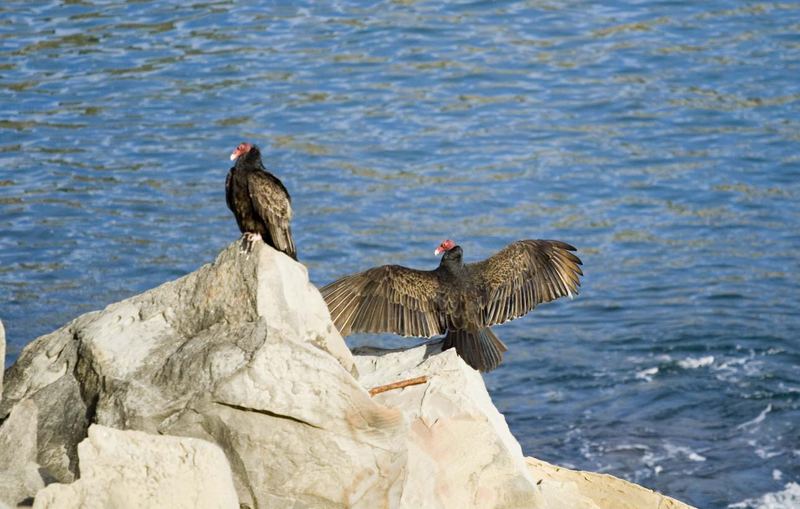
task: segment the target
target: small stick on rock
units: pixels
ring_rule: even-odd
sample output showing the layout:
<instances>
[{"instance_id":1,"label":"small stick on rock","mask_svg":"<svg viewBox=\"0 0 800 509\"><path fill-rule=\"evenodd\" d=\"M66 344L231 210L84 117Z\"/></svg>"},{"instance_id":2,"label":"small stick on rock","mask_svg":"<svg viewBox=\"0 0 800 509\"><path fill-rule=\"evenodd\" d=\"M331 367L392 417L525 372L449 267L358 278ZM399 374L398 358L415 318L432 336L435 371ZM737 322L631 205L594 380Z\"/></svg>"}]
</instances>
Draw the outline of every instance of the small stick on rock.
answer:
<instances>
[{"instance_id":1,"label":"small stick on rock","mask_svg":"<svg viewBox=\"0 0 800 509\"><path fill-rule=\"evenodd\" d=\"M372 396L391 390L405 387L415 385L426 383L428 380L428 376L422 376L418 377L404 380L381 386L375 387L369 390L369 394Z\"/></svg>"}]
</instances>

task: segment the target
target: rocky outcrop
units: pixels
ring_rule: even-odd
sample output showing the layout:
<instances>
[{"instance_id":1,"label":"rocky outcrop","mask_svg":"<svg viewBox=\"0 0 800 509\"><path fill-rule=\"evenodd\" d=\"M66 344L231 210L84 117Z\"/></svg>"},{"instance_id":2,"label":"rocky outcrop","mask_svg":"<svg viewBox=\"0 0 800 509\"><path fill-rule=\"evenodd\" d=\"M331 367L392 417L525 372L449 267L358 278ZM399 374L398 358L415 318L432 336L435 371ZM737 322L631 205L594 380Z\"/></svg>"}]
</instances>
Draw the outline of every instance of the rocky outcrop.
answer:
<instances>
[{"instance_id":1,"label":"rocky outcrop","mask_svg":"<svg viewBox=\"0 0 800 509\"><path fill-rule=\"evenodd\" d=\"M72 485L47 488L35 497L37 505L63 500L87 500L87 493L102 488L107 465L132 462L133 444L159 434L201 439L219 445L229 465L239 502L243 507L540 507L608 507L603 505L568 505L593 498L579 489L563 490L564 497L554 495L555 480L543 482L526 463L519 445L491 401L479 373L467 366L452 350L441 353L435 345L397 351L362 350L353 357L331 323L323 300L308 280L304 266L261 244L248 257L234 244L220 254L216 261L185 277L83 317L29 344L8 372L0 413L4 431L21 407L33 405L39 412L28 428L35 431L37 448L28 454L50 482L71 483L81 471L81 479ZM425 383L371 396L367 389L424 375ZM131 441L106 428L94 427L82 445L91 424L150 433ZM168 465L174 459L149 457L146 461ZM36 484L22 488L19 496L32 496Z\"/></svg>"},{"instance_id":2,"label":"rocky outcrop","mask_svg":"<svg viewBox=\"0 0 800 509\"><path fill-rule=\"evenodd\" d=\"M213 444L197 439L155 435L136 431L123 431L92 424L87 437L78 447L81 478L72 484L51 484L36 495L34 509L151 508L192 509L238 509L239 506L229 466L221 449Z\"/></svg>"},{"instance_id":3,"label":"rocky outcrop","mask_svg":"<svg viewBox=\"0 0 800 509\"><path fill-rule=\"evenodd\" d=\"M85 436L90 422L122 428L159 432L166 421L208 396L215 384L248 365L264 342L278 343L285 339L336 360L348 370L353 370L352 356L328 318L323 301L307 277L304 267L271 249L261 249L250 257L242 256L234 245L222 252L216 261L189 275L96 312L85 314L58 330L26 346L15 365L8 369L0 411L0 419L18 402L30 397L40 410L38 462L59 482L72 482L77 471L77 445Z\"/></svg>"}]
</instances>

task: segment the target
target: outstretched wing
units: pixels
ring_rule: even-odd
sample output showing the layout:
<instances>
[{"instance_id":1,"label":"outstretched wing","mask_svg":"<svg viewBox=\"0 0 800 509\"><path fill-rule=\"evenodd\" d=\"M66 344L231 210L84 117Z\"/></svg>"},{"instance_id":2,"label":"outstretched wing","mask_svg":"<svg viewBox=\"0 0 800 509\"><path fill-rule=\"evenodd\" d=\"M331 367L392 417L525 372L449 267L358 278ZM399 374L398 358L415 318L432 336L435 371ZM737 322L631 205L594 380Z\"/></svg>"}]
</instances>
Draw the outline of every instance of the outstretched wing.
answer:
<instances>
[{"instance_id":1,"label":"outstretched wing","mask_svg":"<svg viewBox=\"0 0 800 509\"><path fill-rule=\"evenodd\" d=\"M292 215L290 198L288 192L279 180L269 173L257 171L248 174L248 190L253 207L267 227L275 247L281 251L296 259L296 248L291 234L290 223Z\"/></svg>"},{"instance_id":2,"label":"outstretched wing","mask_svg":"<svg viewBox=\"0 0 800 509\"><path fill-rule=\"evenodd\" d=\"M342 336L347 336L355 332L368 332L372 333L389 332L405 336L429 337L444 333L445 329L443 317L437 308L436 300L439 289L439 281L433 271L422 271L395 265L385 265L342 278L322 288L321 292L327 304L333 321Z\"/></svg>"},{"instance_id":3,"label":"outstretched wing","mask_svg":"<svg viewBox=\"0 0 800 509\"><path fill-rule=\"evenodd\" d=\"M523 316L541 303L551 301L564 296L577 295L580 284L579 276L583 275L581 268L582 261L571 252L577 249L563 242L551 240L522 240L511 244L484 261L468 265L474 277L479 281L484 289L480 304L485 326L494 325Z\"/></svg>"}]
</instances>

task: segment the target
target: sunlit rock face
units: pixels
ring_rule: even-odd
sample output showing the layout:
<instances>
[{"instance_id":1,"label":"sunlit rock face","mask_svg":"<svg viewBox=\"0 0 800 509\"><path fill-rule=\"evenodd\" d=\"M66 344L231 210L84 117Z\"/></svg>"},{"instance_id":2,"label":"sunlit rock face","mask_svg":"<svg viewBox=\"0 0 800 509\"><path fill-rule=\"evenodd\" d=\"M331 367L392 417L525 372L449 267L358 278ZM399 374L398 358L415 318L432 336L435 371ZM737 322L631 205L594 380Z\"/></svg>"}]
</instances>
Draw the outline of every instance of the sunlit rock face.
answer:
<instances>
[{"instance_id":1,"label":"sunlit rock face","mask_svg":"<svg viewBox=\"0 0 800 509\"><path fill-rule=\"evenodd\" d=\"M113 483L114 474L127 465L142 464L143 477L130 476L129 489L157 498L146 486L190 486L200 483L220 492L221 507L237 502L245 507L407 507L450 508L523 507L527 508L610 507L578 487L580 478L564 480L547 477L527 463L517 442L489 397L480 374L462 361L453 350L443 352L434 344L398 351L363 349L353 356L332 324L321 294L309 282L305 267L261 243L248 256L234 243L209 264L180 279L75 319L60 329L29 344L7 374L0 410L0 435L35 445L13 453L25 459L0 474L0 481L14 478L14 500L0 499L10 505L34 497L38 507L72 507L91 500L91 493ZM368 389L422 376L424 383L371 395ZM199 471L180 474L177 465L196 460ZM167 500L169 506L191 505L195 499ZM205 481L207 475L223 480L213 486ZM225 491L228 477L236 495ZM174 440L160 448L158 439ZM158 472L174 470L173 477ZM625 489L614 490L624 499Z\"/></svg>"}]
</instances>

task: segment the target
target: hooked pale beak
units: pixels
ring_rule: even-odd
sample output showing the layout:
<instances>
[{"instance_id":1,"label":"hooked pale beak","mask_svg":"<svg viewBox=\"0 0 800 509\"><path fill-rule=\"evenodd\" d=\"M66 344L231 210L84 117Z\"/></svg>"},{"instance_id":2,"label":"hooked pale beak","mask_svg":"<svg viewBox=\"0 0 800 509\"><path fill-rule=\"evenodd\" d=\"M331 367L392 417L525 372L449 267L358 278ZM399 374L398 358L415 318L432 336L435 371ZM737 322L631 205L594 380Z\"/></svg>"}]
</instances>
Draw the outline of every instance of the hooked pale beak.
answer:
<instances>
[{"instance_id":1,"label":"hooked pale beak","mask_svg":"<svg viewBox=\"0 0 800 509\"><path fill-rule=\"evenodd\" d=\"M440 254L444 252L444 251L441 247L437 247L434 252L435 257L436 256L439 256Z\"/></svg>"},{"instance_id":2,"label":"hooked pale beak","mask_svg":"<svg viewBox=\"0 0 800 509\"><path fill-rule=\"evenodd\" d=\"M249 151L252 147L247 143L240 143L233 151L230 156L230 160L233 161L240 157Z\"/></svg>"}]
</instances>

